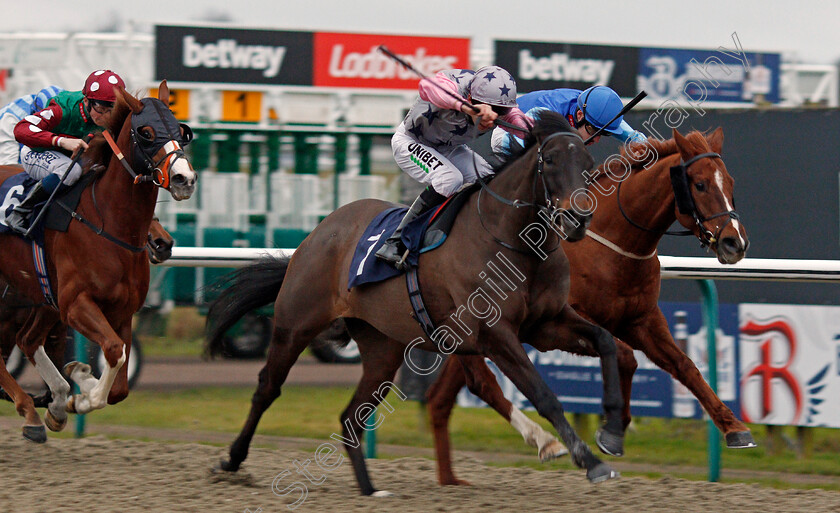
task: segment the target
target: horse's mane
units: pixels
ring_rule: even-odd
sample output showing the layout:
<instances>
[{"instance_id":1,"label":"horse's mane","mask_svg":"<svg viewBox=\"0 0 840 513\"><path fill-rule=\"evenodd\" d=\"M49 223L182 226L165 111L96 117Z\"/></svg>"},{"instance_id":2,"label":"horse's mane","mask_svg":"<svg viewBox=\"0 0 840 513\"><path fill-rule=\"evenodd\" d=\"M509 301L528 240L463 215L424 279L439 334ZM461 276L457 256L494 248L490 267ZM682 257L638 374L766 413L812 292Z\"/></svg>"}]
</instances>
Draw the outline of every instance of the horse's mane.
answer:
<instances>
[{"instance_id":1,"label":"horse's mane","mask_svg":"<svg viewBox=\"0 0 840 513\"><path fill-rule=\"evenodd\" d=\"M622 144L619 158L612 158L600 166L600 170L605 168L611 173L598 173L594 180L599 181L609 174L616 176L622 176L626 173L627 165L631 168L631 173L649 168L661 159L678 153L679 149L674 138L663 140L651 138L642 143L633 143L629 145L631 151L641 150L642 158L628 156L628 147ZM685 135L689 148L698 153L709 151L709 144L707 140L707 133L695 130Z\"/></svg>"},{"instance_id":2,"label":"horse's mane","mask_svg":"<svg viewBox=\"0 0 840 513\"><path fill-rule=\"evenodd\" d=\"M534 115L534 125L529 132L526 133L524 139L524 147L514 144L510 147L504 150L501 155L497 155L501 161L494 166L494 170L498 172L519 157L523 155L541 139L548 135L558 132L563 132L576 133L563 115L549 110L541 110ZM522 132L512 131L514 135L521 136Z\"/></svg>"},{"instance_id":3,"label":"horse's mane","mask_svg":"<svg viewBox=\"0 0 840 513\"><path fill-rule=\"evenodd\" d=\"M113 152L102 134L98 134L90 141L89 146L85 153L85 158L84 171L86 172L97 163L105 167L96 171L99 174L104 173L113 154ZM131 111L126 99L122 96L118 96L108 124L104 129L110 131L116 141ZM123 95L131 95L127 91L123 91Z\"/></svg>"}]
</instances>

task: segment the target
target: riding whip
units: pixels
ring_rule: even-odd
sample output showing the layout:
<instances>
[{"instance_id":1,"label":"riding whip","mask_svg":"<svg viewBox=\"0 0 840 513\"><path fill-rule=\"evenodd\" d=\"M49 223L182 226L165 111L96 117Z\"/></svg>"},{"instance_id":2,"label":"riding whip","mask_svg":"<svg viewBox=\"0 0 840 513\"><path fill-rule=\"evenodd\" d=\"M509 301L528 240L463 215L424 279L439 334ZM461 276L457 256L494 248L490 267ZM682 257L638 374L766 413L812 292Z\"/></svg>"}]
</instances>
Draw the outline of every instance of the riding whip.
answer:
<instances>
[{"instance_id":1,"label":"riding whip","mask_svg":"<svg viewBox=\"0 0 840 513\"><path fill-rule=\"evenodd\" d=\"M414 73L422 79L426 80L438 89L454 99L463 103L469 107L474 113L478 114L479 110L475 106L468 102L462 97L442 87L425 74L415 68L409 63L389 50L386 46L380 45L377 49L410 71ZM522 132L528 132L525 129L498 119L493 122L498 126Z\"/></svg>"}]
</instances>

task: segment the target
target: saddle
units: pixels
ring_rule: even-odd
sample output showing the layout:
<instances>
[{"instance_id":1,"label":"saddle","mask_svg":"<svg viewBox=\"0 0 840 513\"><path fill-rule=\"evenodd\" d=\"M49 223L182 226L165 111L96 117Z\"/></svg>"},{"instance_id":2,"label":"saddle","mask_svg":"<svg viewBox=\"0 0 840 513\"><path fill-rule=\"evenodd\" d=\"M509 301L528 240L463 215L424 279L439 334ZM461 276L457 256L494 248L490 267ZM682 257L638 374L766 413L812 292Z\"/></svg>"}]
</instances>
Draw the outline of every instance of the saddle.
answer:
<instances>
[{"instance_id":1,"label":"saddle","mask_svg":"<svg viewBox=\"0 0 840 513\"><path fill-rule=\"evenodd\" d=\"M89 172L84 174L74 185L67 187L62 186L54 198L52 203L43 217L43 227L34 231L43 234L43 229L49 229L63 232L67 231L70 222L72 218L70 214L78 205L83 191L95 177L95 173ZM31 189L38 182L25 173L25 171L10 177L0 185L0 204L4 205L12 205L26 197ZM29 215L30 220L35 219L43 207L44 203L36 206ZM0 233L11 232L5 224L0 224ZM10 206L1 213L4 217L13 210Z\"/></svg>"},{"instance_id":2,"label":"saddle","mask_svg":"<svg viewBox=\"0 0 840 513\"><path fill-rule=\"evenodd\" d=\"M351 264L348 285L348 289L364 284L382 281L404 273L390 264L374 257L374 254L396 228L406 212L407 207L393 207L383 211L373 219L364 232L357 244ZM453 226L459 212L470 197L480 186L475 184L451 196L441 205L419 216L403 229L402 242L409 250L409 255L406 261L411 268L416 268L420 254L436 249L444 243Z\"/></svg>"}]
</instances>

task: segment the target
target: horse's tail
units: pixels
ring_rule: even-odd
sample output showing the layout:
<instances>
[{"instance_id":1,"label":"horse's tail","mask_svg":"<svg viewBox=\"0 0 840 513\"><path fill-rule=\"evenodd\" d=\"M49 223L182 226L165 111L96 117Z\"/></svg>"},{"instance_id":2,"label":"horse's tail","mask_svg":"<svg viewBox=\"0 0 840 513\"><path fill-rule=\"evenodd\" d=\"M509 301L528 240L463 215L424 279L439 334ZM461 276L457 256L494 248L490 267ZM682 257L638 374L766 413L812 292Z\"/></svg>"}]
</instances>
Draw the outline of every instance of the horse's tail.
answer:
<instances>
[{"instance_id":1,"label":"horse's tail","mask_svg":"<svg viewBox=\"0 0 840 513\"><path fill-rule=\"evenodd\" d=\"M247 313L275 301L284 280L290 257L268 257L256 263L225 275L213 285L213 289L226 287L211 305L207 314L205 351L210 356L215 356L223 353L223 340L227 331Z\"/></svg>"}]
</instances>

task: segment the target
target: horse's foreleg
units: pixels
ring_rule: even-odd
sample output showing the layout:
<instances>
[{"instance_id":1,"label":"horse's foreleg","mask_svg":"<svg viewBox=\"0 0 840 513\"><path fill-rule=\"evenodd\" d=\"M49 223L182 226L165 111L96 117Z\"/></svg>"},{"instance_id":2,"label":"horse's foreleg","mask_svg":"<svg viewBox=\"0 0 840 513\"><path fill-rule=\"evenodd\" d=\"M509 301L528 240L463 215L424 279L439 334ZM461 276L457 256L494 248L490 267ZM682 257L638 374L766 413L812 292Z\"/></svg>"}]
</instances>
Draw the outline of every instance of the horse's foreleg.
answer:
<instances>
[{"instance_id":1,"label":"horse's foreleg","mask_svg":"<svg viewBox=\"0 0 840 513\"><path fill-rule=\"evenodd\" d=\"M75 413L86 413L106 406L109 393L119 370L125 363L127 356L126 345L113 329L98 306L85 294L81 294L66 308L68 323L81 334L101 347L107 363L98 380L89 376L89 367L73 362L64 369L79 386L83 393L71 397L67 405L67 411Z\"/></svg>"},{"instance_id":2,"label":"horse's foreleg","mask_svg":"<svg viewBox=\"0 0 840 513\"><path fill-rule=\"evenodd\" d=\"M593 354L600 357L604 395L602 401L606 420L603 428L596 433L596 441L601 451L614 456L623 456L624 414L624 401L620 387L618 363L616 353L616 345L611 334L604 329L584 319L567 304L556 317L538 326L533 335L533 339L525 340L542 351L549 349L564 349L583 354Z\"/></svg>"},{"instance_id":3,"label":"horse's foreleg","mask_svg":"<svg viewBox=\"0 0 840 513\"><path fill-rule=\"evenodd\" d=\"M437 378L427 392L427 407L433 432L436 453L438 481L440 485L469 485L470 483L456 478L452 469L450 441L448 427L450 416L458 394L460 390L466 383L463 369L458 362L458 356L451 356L447 360Z\"/></svg>"},{"instance_id":4,"label":"horse's foreleg","mask_svg":"<svg viewBox=\"0 0 840 513\"><path fill-rule=\"evenodd\" d=\"M131 357L132 332L130 321L119 329L119 333L125 345L126 364L122 365L118 370L115 379L108 395L107 404L115 404L125 399L129 393L128 378L128 362Z\"/></svg>"},{"instance_id":5,"label":"horse's foreleg","mask_svg":"<svg viewBox=\"0 0 840 513\"><path fill-rule=\"evenodd\" d=\"M528 357L520 342L512 330L498 326L487 332L490 339L482 342L483 350L535 407L541 416L549 420L558 432L562 440L569 449L572 460L577 466L587 470L587 476L591 482L600 482L618 476L617 472L597 458L578 436L565 418L563 408L555 395L542 379Z\"/></svg>"},{"instance_id":6,"label":"horse's foreleg","mask_svg":"<svg viewBox=\"0 0 840 513\"><path fill-rule=\"evenodd\" d=\"M692 361L675 343L668 328L667 322L660 310L647 318L645 323L635 325L625 331L622 338L633 347L642 351L657 365L685 385L699 401L716 425L724 433L728 448L750 448L756 446L753 436L745 424L740 421L712 390Z\"/></svg>"}]
</instances>

